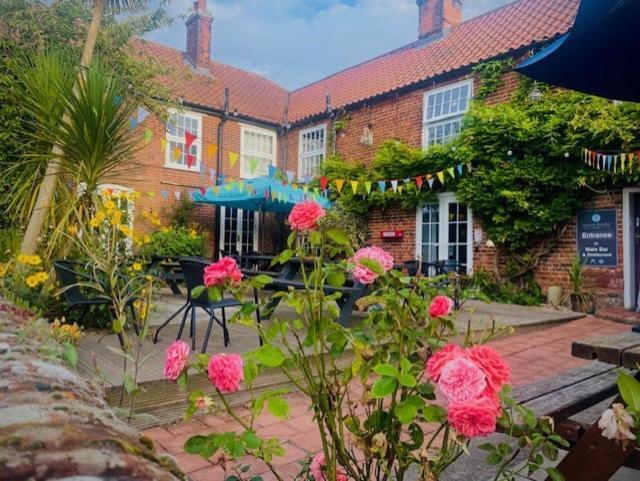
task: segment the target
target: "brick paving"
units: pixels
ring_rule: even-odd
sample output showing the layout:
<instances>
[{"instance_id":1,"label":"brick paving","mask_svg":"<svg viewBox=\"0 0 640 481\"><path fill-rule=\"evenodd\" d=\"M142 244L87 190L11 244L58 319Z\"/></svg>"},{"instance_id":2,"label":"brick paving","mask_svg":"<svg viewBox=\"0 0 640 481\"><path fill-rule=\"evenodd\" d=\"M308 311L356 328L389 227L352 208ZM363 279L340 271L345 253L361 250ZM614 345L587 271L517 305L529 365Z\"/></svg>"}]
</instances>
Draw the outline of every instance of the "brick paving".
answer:
<instances>
[{"instance_id":1,"label":"brick paving","mask_svg":"<svg viewBox=\"0 0 640 481\"><path fill-rule=\"evenodd\" d=\"M610 335L628 330L630 326L594 317L586 317L581 319L530 332L514 335L493 341L489 343L506 357L512 368L514 388L576 368L588 362L571 356L571 343L578 339ZM258 435L270 437L275 436L283 441L286 451L285 457L276 458L274 462L284 479L293 479L300 468L298 462L321 449L320 438L304 397L294 393L289 398L291 417L284 421L266 414L257 421ZM156 442L159 448L175 457L180 467L196 481L222 481L225 477L225 471L211 461L183 453L183 444L190 436L220 431L240 430L238 424L225 415L217 416L207 416L170 426L149 429L144 433ZM247 457L239 463L251 465L251 474L263 476L265 481L274 481L273 477L262 462ZM233 474L230 470L226 475Z\"/></svg>"}]
</instances>

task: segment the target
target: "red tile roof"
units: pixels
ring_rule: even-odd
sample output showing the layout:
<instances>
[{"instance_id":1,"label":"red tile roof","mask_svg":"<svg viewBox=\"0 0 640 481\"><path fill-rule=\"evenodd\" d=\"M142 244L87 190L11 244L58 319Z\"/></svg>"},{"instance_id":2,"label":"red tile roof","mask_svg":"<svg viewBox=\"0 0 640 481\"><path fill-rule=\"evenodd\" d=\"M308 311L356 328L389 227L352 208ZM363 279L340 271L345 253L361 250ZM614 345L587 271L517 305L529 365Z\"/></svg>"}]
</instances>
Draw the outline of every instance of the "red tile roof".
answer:
<instances>
[{"instance_id":1,"label":"red tile roof","mask_svg":"<svg viewBox=\"0 0 640 481\"><path fill-rule=\"evenodd\" d=\"M573 24L579 0L518 0L508 5L466 21L452 28L444 38L428 43L418 41L335 74L290 93L280 86L262 76L213 61L205 73L194 70L180 51L148 41L137 41L134 45L141 54L152 56L171 71L161 79L171 89L190 103L209 108L222 109L224 105L224 87L230 88L230 110L252 118L273 123L283 123L287 95L289 99L288 122L295 122L325 112L325 94L331 94L331 107L336 109L428 80L528 46L551 39L567 31Z\"/></svg>"},{"instance_id":2,"label":"red tile roof","mask_svg":"<svg viewBox=\"0 0 640 481\"><path fill-rule=\"evenodd\" d=\"M149 41L136 40L132 46L140 54L154 58L168 72L159 80L174 93L190 103L200 106L220 110L224 109L224 89L229 87L229 109L231 113L235 111L248 117L278 124L283 123L287 91L282 87L262 76L211 60L206 72L195 70L185 57L184 52Z\"/></svg>"},{"instance_id":3,"label":"red tile roof","mask_svg":"<svg viewBox=\"0 0 640 481\"><path fill-rule=\"evenodd\" d=\"M565 32L572 26L579 2L578 0L520 0L495 10L471 19L452 28L446 36L440 40L425 44L418 41L399 49L337 73L291 93L288 120L293 122L325 112L325 94L331 94L331 108L338 108L439 76L530 45L553 38Z\"/></svg>"}]
</instances>

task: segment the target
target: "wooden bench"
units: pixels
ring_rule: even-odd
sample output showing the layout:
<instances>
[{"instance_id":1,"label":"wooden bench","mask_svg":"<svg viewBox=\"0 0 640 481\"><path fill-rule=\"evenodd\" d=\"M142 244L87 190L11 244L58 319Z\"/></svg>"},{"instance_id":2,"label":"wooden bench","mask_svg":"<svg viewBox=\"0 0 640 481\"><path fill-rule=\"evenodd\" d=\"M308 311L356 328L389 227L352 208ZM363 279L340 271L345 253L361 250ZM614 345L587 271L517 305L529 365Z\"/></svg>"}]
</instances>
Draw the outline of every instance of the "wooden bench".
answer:
<instances>
[{"instance_id":1,"label":"wooden bench","mask_svg":"<svg viewBox=\"0 0 640 481\"><path fill-rule=\"evenodd\" d=\"M521 387L514 389L513 396L517 401L533 411L537 417L548 416L554 419L556 432L573 446L581 439L609 405L618 392L616 383L619 369L609 364L596 361L577 369ZM504 433L497 433L487 438L480 438L472 443L469 456L463 456L447 470L441 481L453 481L471 479L475 481L494 480L498 467L488 467L485 461L487 453L476 446L488 442L513 442ZM636 469L640 468L640 453L636 452L624 462L624 466ZM526 453L513 460L513 466L525 461Z\"/></svg>"},{"instance_id":2,"label":"wooden bench","mask_svg":"<svg viewBox=\"0 0 640 481\"><path fill-rule=\"evenodd\" d=\"M153 256L151 260L150 269L154 272L156 276L164 281L171 290L174 295L182 295L181 291L178 284L184 282L184 277L179 262L179 258L167 257L157 257Z\"/></svg>"}]
</instances>

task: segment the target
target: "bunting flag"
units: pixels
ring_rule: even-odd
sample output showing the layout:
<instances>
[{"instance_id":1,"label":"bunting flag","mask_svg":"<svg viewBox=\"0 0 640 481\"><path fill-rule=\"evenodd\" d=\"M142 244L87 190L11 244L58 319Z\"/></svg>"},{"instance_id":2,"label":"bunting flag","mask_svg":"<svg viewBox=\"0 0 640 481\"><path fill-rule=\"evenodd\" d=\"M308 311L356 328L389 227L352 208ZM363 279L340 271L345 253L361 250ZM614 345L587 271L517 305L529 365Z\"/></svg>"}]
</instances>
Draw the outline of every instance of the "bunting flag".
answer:
<instances>
[{"instance_id":1,"label":"bunting flag","mask_svg":"<svg viewBox=\"0 0 640 481\"><path fill-rule=\"evenodd\" d=\"M350 181L351 187L354 194L356 194L358 189L359 181L355 180L351 180L353 181Z\"/></svg>"},{"instance_id":2,"label":"bunting flag","mask_svg":"<svg viewBox=\"0 0 640 481\"><path fill-rule=\"evenodd\" d=\"M203 196L207 195L206 194L206 188L202 187L204 188L200 188L200 192L202 195Z\"/></svg>"},{"instance_id":3,"label":"bunting flag","mask_svg":"<svg viewBox=\"0 0 640 481\"><path fill-rule=\"evenodd\" d=\"M209 171L209 177L211 182L214 182L216 177L216 169L212 168L210 168Z\"/></svg>"},{"instance_id":4,"label":"bunting flag","mask_svg":"<svg viewBox=\"0 0 640 481\"><path fill-rule=\"evenodd\" d=\"M340 193L341 193L344 184L344 180L342 179L337 179L335 180L337 192Z\"/></svg>"},{"instance_id":5,"label":"bunting flag","mask_svg":"<svg viewBox=\"0 0 640 481\"><path fill-rule=\"evenodd\" d=\"M402 193L404 186L405 185L399 185L397 189L400 194Z\"/></svg>"},{"instance_id":6,"label":"bunting flag","mask_svg":"<svg viewBox=\"0 0 640 481\"><path fill-rule=\"evenodd\" d=\"M463 166L462 164L458 164L457 166L458 174L461 176L463 172Z\"/></svg>"},{"instance_id":7,"label":"bunting flag","mask_svg":"<svg viewBox=\"0 0 640 481\"><path fill-rule=\"evenodd\" d=\"M187 164L188 168L191 168L193 165L195 159L194 156L189 153L188 152L186 159Z\"/></svg>"},{"instance_id":8,"label":"bunting flag","mask_svg":"<svg viewBox=\"0 0 640 481\"><path fill-rule=\"evenodd\" d=\"M140 106L137 110L137 123L139 124L143 123L146 118L148 117L149 113L144 107Z\"/></svg>"},{"instance_id":9,"label":"bunting flag","mask_svg":"<svg viewBox=\"0 0 640 481\"><path fill-rule=\"evenodd\" d=\"M396 179L390 181L392 188L395 194L396 191L397 193L398 187L398 180L394 180Z\"/></svg>"},{"instance_id":10,"label":"bunting flag","mask_svg":"<svg viewBox=\"0 0 640 481\"><path fill-rule=\"evenodd\" d=\"M148 190L147 195L150 198L154 198L156 194L156 192L154 191L149 191Z\"/></svg>"},{"instance_id":11,"label":"bunting flag","mask_svg":"<svg viewBox=\"0 0 640 481\"><path fill-rule=\"evenodd\" d=\"M370 181L365 181L364 184L367 195L370 195L372 187L372 182Z\"/></svg>"},{"instance_id":12,"label":"bunting flag","mask_svg":"<svg viewBox=\"0 0 640 481\"><path fill-rule=\"evenodd\" d=\"M230 152L232 151L228 152L228 156L231 167L234 167L238 160L239 155L235 152Z\"/></svg>"},{"instance_id":13,"label":"bunting flag","mask_svg":"<svg viewBox=\"0 0 640 481\"><path fill-rule=\"evenodd\" d=\"M180 159L182 155L182 151L179 147L175 147L173 150L172 155L173 155L173 159L176 160L176 161Z\"/></svg>"},{"instance_id":14,"label":"bunting flag","mask_svg":"<svg viewBox=\"0 0 640 481\"><path fill-rule=\"evenodd\" d=\"M418 176L417 178L416 176L416 184L418 188L418 189L420 192L422 187L423 181L423 180L422 176Z\"/></svg>"},{"instance_id":15,"label":"bunting flag","mask_svg":"<svg viewBox=\"0 0 640 481\"><path fill-rule=\"evenodd\" d=\"M180 191L175 191L174 193L176 200L180 200L182 192Z\"/></svg>"},{"instance_id":16,"label":"bunting flag","mask_svg":"<svg viewBox=\"0 0 640 481\"><path fill-rule=\"evenodd\" d=\"M130 129L132 130L136 128L138 123L137 119L132 117L131 119L130 117Z\"/></svg>"},{"instance_id":17,"label":"bunting flag","mask_svg":"<svg viewBox=\"0 0 640 481\"><path fill-rule=\"evenodd\" d=\"M443 186L444 184L444 171L440 171L436 173L438 179Z\"/></svg>"},{"instance_id":18,"label":"bunting flag","mask_svg":"<svg viewBox=\"0 0 640 481\"><path fill-rule=\"evenodd\" d=\"M250 172L252 174L256 171L258 164L258 160L255 158L250 158L249 162Z\"/></svg>"},{"instance_id":19,"label":"bunting flag","mask_svg":"<svg viewBox=\"0 0 640 481\"><path fill-rule=\"evenodd\" d=\"M205 171L205 167L204 162L200 162L200 166L199 173L200 176L204 176Z\"/></svg>"},{"instance_id":20,"label":"bunting flag","mask_svg":"<svg viewBox=\"0 0 640 481\"><path fill-rule=\"evenodd\" d=\"M269 165L268 168L268 174L269 178L274 178L276 174L278 169L274 166L273 165Z\"/></svg>"},{"instance_id":21,"label":"bunting flag","mask_svg":"<svg viewBox=\"0 0 640 481\"><path fill-rule=\"evenodd\" d=\"M640 165L636 165L640 160L640 151L636 152L624 152L616 154L598 152L583 148L582 151L582 161L587 165L598 170L616 173L633 173L635 170L640 169Z\"/></svg>"},{"instance_id":22,"label":"bunting flag","mask_svg":"<svg viewBox=\"0 0 640 481\"><path fill-rule=\"evenodd\" d=\"M434 178L431 176L429 176L427 180L428 182L429 188L432 189L434 181Z\"/></svg>"},{"instance_id":23,"label":"bunting flag","mask_svg":"<svg viewBox=\"0 0 640 481\"><path fill-rule=\"evenodd\" d=\"M381 192L385 192L386 188L386 181L382 180L380 181L378 181L378 186Z\"/></svg>"},{"instance_id":24,"label":"bunting flag","mask_svg":"<svg viewBox=\"0 0 640 481\"><path fill-rule=\"evenodd\" d=\"M197 138L197 136L187 131L186 130L184 134L185 140L185 151L189 151L191 146L193 143Z\"/></svg>"},{"instance_id":25,"label":"bunting flag","mask_svg":"<svg viewBox=\"0 0 640 481\"><path fill-rule=\"evenodd\" d=\"M161 196L163 200L167 200L169 196L169 193L166 191L161 191Z\"/></svg>"},{"instance_id":26,"label":"bunting flag","mask_svg":"<svg viewBox=\"0 0 640 481\"><path fill-rule=\"evenodd\" d=\"M323 175L320 179L320 186L323 191L324 191L327 189L328 183L328 179L324 176Z\"/></svg>"},{"instance_id":27,"label":"bunting flag","mask_svg":"<svg viewBox=\"0 0 640 481\"><path fill-rule=\"evenodd\" d=\"M153 135L153 133L149 128L145 129L143 137L146 144L148 144L151 142Z\"/></svg>"},{"instance_id":28,"label":"bunting flag","mask_svg":"<svg viewBox=\"0 0 640 481\"><path fill-rule=\"evenodd\" d=\"M217 152L218 147L214 144L210 143L207 146L207 154L209 159L212 160L215 156Z\"/></svg>"},{"instance_id":29,"label":"bunting flag","mask_svg":"<svg viewBox=\"0 0 640 481\"><path fill-rule=\"evenodd\" d=\"M293 181L294 175L295 175L293 171L287 170L286 172L286 176L289 183L291 183Z\"/></svg>"},{"instance_id":30,"label":"bunting flag","mask_svg":"<svg viewBox=\"0 0 640 481\"><path fill-rule=\"evenodd\" d=\"M162 138L161 141L161 151L164 152L166 151L167 142L165 138Z\"/></svg>"}]
</instances>

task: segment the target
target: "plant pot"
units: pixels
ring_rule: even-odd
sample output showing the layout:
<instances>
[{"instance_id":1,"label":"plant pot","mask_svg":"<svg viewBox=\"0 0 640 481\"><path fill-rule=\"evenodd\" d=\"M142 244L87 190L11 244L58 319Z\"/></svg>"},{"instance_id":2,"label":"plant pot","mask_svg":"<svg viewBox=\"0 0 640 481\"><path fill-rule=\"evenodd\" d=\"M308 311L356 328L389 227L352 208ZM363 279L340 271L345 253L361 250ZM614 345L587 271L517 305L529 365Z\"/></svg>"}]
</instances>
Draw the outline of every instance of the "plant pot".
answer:
<instances>
[{"instance_id":1,"label":"plant pot","mask_svg":"<svg viewBox=\"0 0 640 481\"><path fill-rule=\"evenodd\" d=\"M548 301L552 306L556 307L560 305L562 301L562 292L563 290L561 286L549 286L547 293L547 297Z\"/></svg>"},{"instance_id":2,"label":"plant pot","mask_svg":"<svg viewBox=\"0 0 640 481\"><path fill-rule=\"evenodd\" d=\"M588 314L593 314L595 311L595 304L594 299L586 298L582 295L578 295L572 294L570 297L572 311Z\"/></svg>"}]
</instances>

